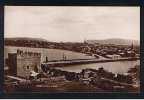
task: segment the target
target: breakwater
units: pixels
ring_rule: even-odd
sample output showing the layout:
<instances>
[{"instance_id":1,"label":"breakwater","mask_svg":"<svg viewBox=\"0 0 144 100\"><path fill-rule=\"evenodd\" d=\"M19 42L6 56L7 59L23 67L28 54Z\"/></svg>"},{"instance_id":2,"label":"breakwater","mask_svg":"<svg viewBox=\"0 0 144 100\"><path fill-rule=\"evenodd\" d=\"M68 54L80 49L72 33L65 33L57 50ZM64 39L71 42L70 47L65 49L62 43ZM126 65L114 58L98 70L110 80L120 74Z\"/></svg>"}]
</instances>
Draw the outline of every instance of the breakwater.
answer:
<instances>
[{"instance_id":1,"label":"breakwater","mask_svg":"<svg viewBox=\"0 0 144 100\"><path fill-rule=\"evenodd\" d=\"M138 57L134 57L132 58L126 58L112 59L101 59L103 60L99 59L88 59L84 60L80 59L76 60L65 60L57 61L53 61L42 63L42 65L46 65L48 67L57 67L69 65L85 64L96 63L110 62L125 61L133 61L141 59Z\"/></svg>"}]
</instances>

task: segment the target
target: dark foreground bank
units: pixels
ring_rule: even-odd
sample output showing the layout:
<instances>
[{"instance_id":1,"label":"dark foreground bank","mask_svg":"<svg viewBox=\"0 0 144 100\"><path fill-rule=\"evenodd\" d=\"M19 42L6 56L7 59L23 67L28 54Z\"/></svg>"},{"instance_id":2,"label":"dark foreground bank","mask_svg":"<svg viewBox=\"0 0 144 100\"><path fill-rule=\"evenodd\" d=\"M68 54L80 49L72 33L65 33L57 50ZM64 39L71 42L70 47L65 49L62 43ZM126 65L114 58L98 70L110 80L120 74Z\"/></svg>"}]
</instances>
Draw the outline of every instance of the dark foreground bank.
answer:
<instances>
[{"instance_id":1,"label":"dark foreground bank","mask_svg":"<svg viewBox=\"0 0 144 100\"><path fill-rule=\"evenodd\" d=\"M17 81L13 79L8 79L10 78L6 77L5 82L4 89L6 93L10 93L31 92L38 92L43 93L47 92L51 93L60 92L104 92L139 92L139 70L139 66L136 66L128 71L127 75L118 74L114 74L110 72L105 71L103 68L99 68L98 70L92 69L84 69L79 73L63 71L58 69L51 68L43 66L42 67L43 72L40 73L35 76L30 76L29 79L26 79L22 81Z\"/></svg>"}]
</instances>

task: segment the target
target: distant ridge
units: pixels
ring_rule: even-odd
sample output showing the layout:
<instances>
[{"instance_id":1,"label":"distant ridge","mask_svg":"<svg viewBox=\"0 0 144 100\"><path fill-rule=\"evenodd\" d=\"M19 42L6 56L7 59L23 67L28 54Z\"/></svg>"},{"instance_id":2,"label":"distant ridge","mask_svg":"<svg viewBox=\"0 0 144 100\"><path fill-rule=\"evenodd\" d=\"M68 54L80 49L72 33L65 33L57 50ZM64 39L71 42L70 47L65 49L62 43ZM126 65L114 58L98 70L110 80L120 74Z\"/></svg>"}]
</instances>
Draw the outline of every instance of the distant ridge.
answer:
<instances>
[{"instance_id":1,"label":"distant ridge","mask_svg":"<svg viewBox=\"0 0 144 100\"><path fill-rule=\"evenodd\" d=\"M14 38L3 38L6 40L14 40L12 41L21 40L28 40L37 41L50 42L48 40L40 38L36 38L24 37L16 37Z\"/></svg>"},{"instance_id":2,"label":"distant ridge","mask_svg":"<svg viewBox=\"0 0 144 100\"><path fill-rule=\"evenodd\" d=\"M97 43L102 44L110 44L123 45L131 45L133 42L133 45L140 45L140 41L136 40L132 40L128 39L130 40L117 38L113 38L111 39L97 40L86 40L87 43L93 44Z\"/></svg>"},{"instance_id":3,"label":"distant ridge","mask_svg":"<svg viewBox=\"0 0 144 100\"><path fill-rule=\"evenodd\" d=\"M140 41L136 40L132 40L128 39L130 40L117 38L111 38L113 39L109 39L97 40L86 40L85 42L89 43L90 44L97 44L95 43L102 44L108 44L123 45L132 45L133 42L133 45L140 45ZM13 38L5 38L5 41L10 41L8 40L15 41L19 40L24 41L36 41L39 42L37 41L42 42L49 42L54 43L54 42L46 40L46 39L39 38L35 38L23 37L17 37ZM68 43L70 42L65 42Z\"/></svg>"}]
</instances>

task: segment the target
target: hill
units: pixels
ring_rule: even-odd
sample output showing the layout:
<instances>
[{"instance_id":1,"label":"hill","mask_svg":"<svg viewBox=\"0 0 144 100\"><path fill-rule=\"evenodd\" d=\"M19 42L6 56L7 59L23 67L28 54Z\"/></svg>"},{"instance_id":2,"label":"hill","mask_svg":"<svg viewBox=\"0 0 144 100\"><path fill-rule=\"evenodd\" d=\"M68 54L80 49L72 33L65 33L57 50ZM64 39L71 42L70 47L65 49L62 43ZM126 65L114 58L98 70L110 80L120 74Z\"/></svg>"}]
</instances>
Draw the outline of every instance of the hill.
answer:
<instances>
[{"instance_id":1,"label":"hill","mask_svg":"<svg viewBox=\"0 0 144 100\"><path fill-rule=\"evenodd\" d=\"M114 38L116 39L111 39L97 40L87 40L86 42L90 44L96 44L94 43L103 44L110 44L123 45L131 45L133 42L133 45L140 45L140 42L137 40L132 40L122 39Z\"/></svg>"},{"instance_id":2,"label":"hill","mask_svg":"<svg viewBox=\"0 0 144 100\"><path fill-rule=\"evenodd\" d=\"M11 41L15 41L19 40L23 41L21 40L28 41L30 40L31 41L37 41L46 42L50 42L45 39L40 38L36 38L24 37L16 37L14 38L5 38L6 41L10 40Z\"/></svg>"}]
</instances>

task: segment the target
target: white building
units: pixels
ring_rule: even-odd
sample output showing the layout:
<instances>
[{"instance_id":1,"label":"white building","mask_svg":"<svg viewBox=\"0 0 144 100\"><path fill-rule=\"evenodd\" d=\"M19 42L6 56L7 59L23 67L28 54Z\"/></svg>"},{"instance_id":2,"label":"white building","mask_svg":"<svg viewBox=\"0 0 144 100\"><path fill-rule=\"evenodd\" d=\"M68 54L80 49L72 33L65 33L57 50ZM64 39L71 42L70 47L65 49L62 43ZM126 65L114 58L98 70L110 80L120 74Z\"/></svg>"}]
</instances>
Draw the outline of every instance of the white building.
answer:
<instances>
[{"instance_id":1,"label":"white building","mask_svg":"<svg viewBox=\"0 0 144 100\"><path fill-rule=\"evenodd\" d=\"M112 59L115 59L113 60L118 59L122 57L119 55L113 54L115 55L106 55Z\"/></svg>"}]
</instances>

